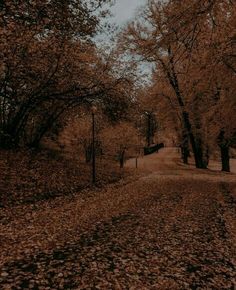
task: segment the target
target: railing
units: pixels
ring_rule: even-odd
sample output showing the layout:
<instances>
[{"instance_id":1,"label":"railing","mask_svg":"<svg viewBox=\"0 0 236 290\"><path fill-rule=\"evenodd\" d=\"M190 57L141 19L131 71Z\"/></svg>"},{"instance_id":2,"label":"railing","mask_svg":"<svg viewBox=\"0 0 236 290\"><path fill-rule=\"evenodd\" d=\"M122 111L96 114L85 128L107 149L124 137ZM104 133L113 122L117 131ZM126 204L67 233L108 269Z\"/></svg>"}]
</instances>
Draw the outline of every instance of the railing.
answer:
<instances>
[{"instance_id":1,"label":"railing","mask_svg":"<svg viewBox=\"0 0 236 290\"><path fill-rule=\"evenodd\" d=\"M147 155L152 154L159 151L159 149L163 148L164 146L164 144L162 143L154 145L153 146L145 147L144 148L144 155Z\"/></svg>"}]
</instances>

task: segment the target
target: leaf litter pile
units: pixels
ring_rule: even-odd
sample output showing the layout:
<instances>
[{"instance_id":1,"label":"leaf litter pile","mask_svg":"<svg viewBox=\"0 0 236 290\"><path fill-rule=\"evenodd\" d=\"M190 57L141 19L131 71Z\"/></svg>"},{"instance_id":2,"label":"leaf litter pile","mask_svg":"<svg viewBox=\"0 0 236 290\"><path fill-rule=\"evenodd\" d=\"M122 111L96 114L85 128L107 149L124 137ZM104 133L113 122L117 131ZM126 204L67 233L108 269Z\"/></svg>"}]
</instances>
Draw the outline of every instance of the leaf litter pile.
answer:
<instances>
[{"instance_id":1,"label":"leaf litter pile","mask_svg":"<svg viewBox=\"0 0 236 290\"><path fill-rule=\"evenodd\" d=\"M102 188L84 189L78 195L60 196L54 199L37 201L33 203L8 206L1 209L0 220L0 242L1 246L0 259L0 289L162 289L236 289L236 183L234 174L209 174L202 171L187 172L183 170L180 175L155 173L144 176L137 175L106 186Z\"/></svg>"}]
</instances>

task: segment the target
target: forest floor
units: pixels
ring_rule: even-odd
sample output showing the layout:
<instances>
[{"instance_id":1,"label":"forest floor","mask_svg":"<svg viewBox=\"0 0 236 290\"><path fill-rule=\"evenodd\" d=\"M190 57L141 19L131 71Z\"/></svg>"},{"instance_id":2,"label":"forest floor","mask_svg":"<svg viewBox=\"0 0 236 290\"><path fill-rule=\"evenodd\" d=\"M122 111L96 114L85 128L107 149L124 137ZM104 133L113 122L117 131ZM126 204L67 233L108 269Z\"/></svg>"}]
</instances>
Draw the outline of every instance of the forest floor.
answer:
<instances>
[{"instance_id":1,"label":"forest floor","mask_svg":"<svg viewBox=\"0 0 236 290\"><path fill-rule=\"evenodd\" d=\"M60 196L54 199L42 200L32 203L3 207L0 212L0 289L131 289L135 290L150 289L236 289L236 174L210 170L197 170L191 165L187 166L180 163L176 148L166 148L155 154L138 160L137 174L101 188L86 188L78 195ZM133 168L135 160L129 160L125 166Z\"/></svg>"}]
</instances>

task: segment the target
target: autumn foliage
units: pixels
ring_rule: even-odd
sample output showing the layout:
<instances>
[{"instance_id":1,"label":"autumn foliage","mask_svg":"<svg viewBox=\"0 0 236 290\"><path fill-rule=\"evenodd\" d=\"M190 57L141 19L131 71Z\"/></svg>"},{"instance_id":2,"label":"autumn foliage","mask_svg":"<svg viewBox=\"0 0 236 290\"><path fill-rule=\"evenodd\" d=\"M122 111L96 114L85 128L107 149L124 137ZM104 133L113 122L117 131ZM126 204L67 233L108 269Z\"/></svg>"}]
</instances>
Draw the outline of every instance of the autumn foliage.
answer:
<instances>
[{"instance_id":1,"label":"autumn foliage","mask_svg":"<svg viewBox=\"0 0 236 290\"><path fill-rule=\"evenodd\" d=\"M48 138L54 139L71 130L70 125L80 128L84 126L77 140L88 140L84 131L89 123L91 105L96 104L100 111L99 124L107 124L107 132L104 136L105 142L119 139L119 128L131 128L130 140L119 140L115 147L120 147L119 143L135 143L139 145L145 138L149 146L152 141L147 138L148 124L143 128L138 124L144 113L155 114L155 127L169 129L172 135L173 143L181 146L183 161L187 164L190 151L192 151L197 168L206 168L212 153L220 149L222 160L222 170L229 171L230 148L235 147L236 131L235 75L236 69L235 47L236 43L235 26L235 2L227 0L199 1L194 0L174 1L161 1L151 0L141 9L139 14L124 30L116 40L116 47L113 43L108 49L102 46L98 46L94 36L105 27L103 20L108 14L109 0L83 1L68 0L64 1L2 1L0 5L0 33L1 37L0 50L1 61L0 66L0 144L1 148L26 147L38 147ZM145 82L138 70L144 63L151 63L152 67L150 82ZM79 141L82 146L87 146L85 141ZM117 136L107 137L117 131Z\"/></svg>"},{"instance_id":2,"label":"autumn foliage","mask_svg":"<svg viewBox=\"0 0 236 290\"><path fill-rule=\"evenodd\" d=\"M150 90L153 97L153 102L157 103L159 107L164 105L174 121L177 130L185 161L187 162L188 145L190 142L197 168L206 168L208 163L210 151L214 151L216 143L220 146L222 157L222 169L229 172L229 147L235 146L236 122L235 117L236 113L235 100L235 59L236 37L235 32L236 20L235 13L236 9L234 1L196 1L192 0L176 1L160 1L150 0L147 5L133 22L128 25L121 37L125 49L143 61L152 63L154 67L152 83Z\"/></svg>"},{"instance_id":3,"label":"autumn foliage","mask_svg":"<svg viewBox=\"0 0 236 290\"><path fill-rule=\"evenodd\" d=\"M101 27L101 19L105 17L107 12L102 6L110 1L103 0L91 1L45 1L3 1L0 7L0 31L1 37L0 52L1 56L0 75L0 145L6 148L20 146L26 146L37 147L44 136L49 134L61 119L75 108L84 104L88 105L96 101L110 114L114 113L113 99L115 106L122 106L125 102L122 98L123 83L128 82L125 73L113 74L113 64L114 58L108 57L97 48L93 38Z\"/></svg>"}]
</instances>

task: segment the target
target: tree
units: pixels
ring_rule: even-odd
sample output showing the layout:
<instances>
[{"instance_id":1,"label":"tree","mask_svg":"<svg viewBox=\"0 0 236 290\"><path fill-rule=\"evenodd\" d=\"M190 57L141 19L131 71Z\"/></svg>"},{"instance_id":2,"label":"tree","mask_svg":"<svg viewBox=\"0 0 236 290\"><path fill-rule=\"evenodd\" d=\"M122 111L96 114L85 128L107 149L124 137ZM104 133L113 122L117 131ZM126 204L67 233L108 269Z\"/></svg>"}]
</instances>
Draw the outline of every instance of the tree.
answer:
<instances>
[{"instance_id":1,"label":"tree","mask_svg":"<svg viewBox=\"0 0 236 290\"><path fill-rule=\"evenodd\" d=\"M145 9L140 14L138 19L130 24L124 32L122 36L122 40L126 49L136 56L140 55L142 60L154 63L159 80L165 78L166 87L169 87L168 97L170 101L176 109L176 115L181 119L180 123L183 136L187 135L192 148L197 168L206 168L208 160L208 146L206 140L206 115L210 107L215 106L219 90L222 90L220 75L217 71L224 66L228 66L225 62L225 57L230 56L231 63L230 68L233 73L232 49L234 36L231 30L235 22L235 5L230 1L196 1L192 0L176 1L167 1L163 2L151 0Z\"/></svg>"},{"instance_id":2,"label":"tree","mask_svg":"<svg viewBox=\"0 0 236 290\"><path fill-rule=\"evenodd\" d=\"M129 26L124 36L126 44L129 46L134 47L135 52L141 55L147 61L155 62L156 66L163 71L163 72L175 94L181 112L181 116L186 131L189 137L195 157L196 167L201 168L206 166L203 164L201 147L198 146L196 138L193 133L188 111L187 111L185 98L182 90L180 84L178 69L178 60L180 56L179 47L174 40L168 36L172 31L172 27L167 23L168 16L167 12L169 12L166 8L165 4L157 6L156 1L150 1L146 10L144 11L142 16L145 20L147 24L141 25L141 22L138 21Z\"/></svg>"},{"instance_id":3,"label":"tree","mask_svg":"<svg viewBox=\"0 0 236 290\"><path fill-rule=\"evenodd\" d=\"M137 130L132 123L128 122L120 122L115 125L105 128L101 132L100 137L102 141L104 154L110 156L114 159L117 158L120 163L120 167L123 168L124 163L126 155L128 154L131 156L137 154L137 150L139 143L139 136Z\"/></svg>"},{"instance_id":4,"label":"tree","mask_svg":"<svg viewBox=\"0 0 236 290\"><path fill-rule=\"evenodd\" d=\"M110 1L100 0L86 2L70 0L62 2L41 0L36 2L35 1L2 1L0 8L0 32L1 36L0 53L1 58L0 71L0 124L1 146L9 146L24 145L37 146L42 138L50 129L56 120L66 111L86 101L103 96L105 91L116 85L104 83L100 75L104 75L105 66L92 40L99 27L100 20L105 14L100 6Z\"/></svg>"}]
</instances>

